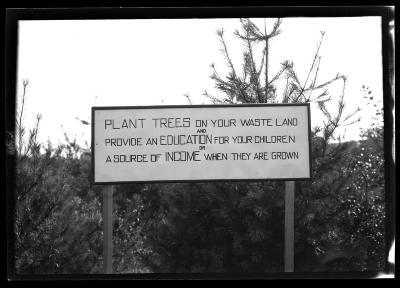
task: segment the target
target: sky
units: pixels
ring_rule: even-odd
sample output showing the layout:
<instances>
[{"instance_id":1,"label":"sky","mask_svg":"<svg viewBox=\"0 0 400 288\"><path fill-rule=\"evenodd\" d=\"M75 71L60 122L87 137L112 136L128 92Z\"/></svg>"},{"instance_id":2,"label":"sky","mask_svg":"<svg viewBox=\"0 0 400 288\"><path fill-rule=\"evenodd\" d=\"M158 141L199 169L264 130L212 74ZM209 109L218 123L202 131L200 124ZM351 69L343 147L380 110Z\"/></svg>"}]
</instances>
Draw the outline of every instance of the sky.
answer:
<instances>
[{"instance_id":1,"label":"sky","mask_svg":"<svg viewBox=\"0 0 400 288\"><path fill-rule=\"evenodd\" d=\"M183 95L188 93L193 104L211 103L203 94L205 90L216 96L224 96L214 88L214 82L210 79L212 62L221 76L226 74L227 70L216 30L222 28L235 66L239 70L242 64L243 45L232 33L240 27L239 19L218 19L72 20L32 20L19 22L17 81L17 106L21 105L22 80L29 79L24 111L24 122L27 128L33 127L36 114L40 113L43 117L40 124L38 140L44 143L49 140L56 145L64 142L63 130L71 138L76 138L78 143L85 147L85 141L90 144L90 125L83 125L77 118L90 122L91 106L188 105L188 99ZM322 57L319 78L321 84L339 73L348 76L345 100L347 105L346 111L350 113L358 107L362 109L358 115L360 122L339 131L345 140L358 140L360 127L369 127L376 119L374 106L367 103L361 90L363 85L369 87L376 105L382 107L382 84L381 17L300 18L283 18L281 27L282 33L273 39L270 45L270 77L280 69L280 64L285 60L293 61L295 69L301 81L306 79L320 36L320 31L326 31L320 51ZM322 125L323 120L316 104L311 103L311 126ZM333 101L338 98L340 86L333 86L331 92ZM264 19L253 19L263 32ZM268 32L276 19L265 19ZM261 61L261 53L255 58Z\"/></svg>"}]
</instances>

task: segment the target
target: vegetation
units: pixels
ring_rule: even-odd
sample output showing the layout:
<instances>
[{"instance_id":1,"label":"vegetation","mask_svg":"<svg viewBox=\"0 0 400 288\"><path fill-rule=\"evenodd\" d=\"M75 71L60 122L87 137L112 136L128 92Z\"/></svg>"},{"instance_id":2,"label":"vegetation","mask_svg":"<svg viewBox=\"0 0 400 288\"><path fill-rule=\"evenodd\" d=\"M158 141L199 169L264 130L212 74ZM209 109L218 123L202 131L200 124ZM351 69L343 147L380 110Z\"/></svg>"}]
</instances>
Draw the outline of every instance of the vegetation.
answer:
<instances>
[{"instance_id":1,"label":"vegetation","mask_svg":"<svg viewBox=\"0 0 400 288\"><path fill-rule=\"evenodd\" d=\"M270 46L275 37L279 37L281 20L275 22L270 33L263 32L248 19L241 19L242 29L234 33L245 45L241 72L233 65L222 28L217 34L221 41L222 51L230 71L224 79L213 64L211 77L223 95L219 97L205 93L214 103L300 103L316 101L325 117L324 123L312 130L312 181L296 182L295 223L295 271L379 271L384 269L385 215L383 145L383 128L381 122L362 133L362 140L355 142L343 142L334 134L338 127L352 124L357 111L345 115L345 93L346 77L340 74L319 83L318 74L321 57L319 53L324 35L323 31L306 78L303 84L296 75L293 62L285 61L276 75L270 75L269 62L272 53ZM114 251L113 268L116 273L175 272L283 272L284 182L259 181L255 182L231 182L116 185L114 196ZM24 82L21 108L17 117L15 138L11 138L8 149L16 158L15 217L15 267L18 274L102 273L102 187L90 185L91 149L81 147L66 137L66 144L54 148L49 142L46 147L36 141L41 117L37 116L37 123L26 139L22 117L25 93L28 82ZM337 98L329 94L330 85L342 85L342 92ZM256 60L255 45L263 45L260 64ZM282 96L277 92L279 83L284 83ZM370 98L371 91L363 90Z\"/></svg>"}]
</instances>

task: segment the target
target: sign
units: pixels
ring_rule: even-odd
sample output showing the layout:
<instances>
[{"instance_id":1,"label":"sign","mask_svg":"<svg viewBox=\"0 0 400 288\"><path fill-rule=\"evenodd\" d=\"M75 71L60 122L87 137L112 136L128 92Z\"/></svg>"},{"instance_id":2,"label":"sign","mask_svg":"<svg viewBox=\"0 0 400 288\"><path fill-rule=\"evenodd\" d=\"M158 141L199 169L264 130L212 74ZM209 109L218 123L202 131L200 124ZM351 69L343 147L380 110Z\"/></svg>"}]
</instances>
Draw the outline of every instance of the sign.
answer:
<instances>
[{"instance_id":1,"label":"sign","mask_svg":"<svg viewBox=\"0 0 400 288\"><path fill-rule=\"evenodd\" d=\"M310 104L244 104L238 105L143 106L127 107L92 107L92 116L93 184L101 184L147 182L233 180L261 180L265 179L286 180L303 180L310 179L311 172L310 157Z\"/></svg>"}]
</instances>

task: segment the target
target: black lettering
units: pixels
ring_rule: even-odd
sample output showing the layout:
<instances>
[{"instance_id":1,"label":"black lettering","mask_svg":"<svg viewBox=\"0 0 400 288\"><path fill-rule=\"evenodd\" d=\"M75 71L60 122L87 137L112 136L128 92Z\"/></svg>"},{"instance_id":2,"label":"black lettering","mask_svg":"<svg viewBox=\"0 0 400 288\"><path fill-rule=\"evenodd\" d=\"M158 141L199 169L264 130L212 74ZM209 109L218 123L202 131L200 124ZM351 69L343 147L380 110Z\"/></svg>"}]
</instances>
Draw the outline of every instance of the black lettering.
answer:
<instances>
[{"instance_id":1,"label":"black lettering","mask_svg":"<svg viewBox=\"0 0 400 288\"><path fill-rule=\"evenodd\" d=\"M209 161L212 160L218 160L216 161L227 160L228 158L228 154L226 153L209 153L211 154L205 153L204 155L205 159Z\"/></svg>"},{"instance_id":2,"label":"black lettering","mask_svg":"<svg viewBox=\"0 0 400 288\"><path fill-rule=\"evenodd\" d=\"M165 158L166 162L171 161L179 161L183 162L192 161L201 161L199 158L199 151L194 151L191 153L187 151L176 151L172 152L165 152Z\"/></svg>"},{"instance_id":3,"label":"black lettering","mask_svg":"<svg viewBox=\"0 0 400 288\"><path fill-rule=\"evenodd\" d=\"M105 129L107 129L107 126L112 125L114 120L109 119L105 119Z\"/></svg>"}]
</instances>

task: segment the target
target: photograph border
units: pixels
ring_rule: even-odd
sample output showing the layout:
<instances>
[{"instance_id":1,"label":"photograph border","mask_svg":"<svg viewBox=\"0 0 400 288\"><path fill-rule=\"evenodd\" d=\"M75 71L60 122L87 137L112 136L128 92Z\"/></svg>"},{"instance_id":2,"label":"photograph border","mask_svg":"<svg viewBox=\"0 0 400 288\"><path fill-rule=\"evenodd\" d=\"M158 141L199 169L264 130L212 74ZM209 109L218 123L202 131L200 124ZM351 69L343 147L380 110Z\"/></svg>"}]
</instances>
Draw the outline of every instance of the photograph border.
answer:
<instances>
[{"instance_id":1,"label":"photograph border","mask_svg":"<svg viewBox=\"0 0 400 288\"><path fill-rule=\"evenodd\" d=\"M57 275L21 275L16 273L14 265L14 236L13 232L15 201L14 195L16 160L15 155L7 153L5 162L6 168L5 194L3 192L3 199L6 206L7 248L7 280L87 280L91 279L104 280L139 279L283 279L315 278L324 279L340 278L344 279L375 278L384 273L394 276L394 264L388 262L389 250L395 238L395 230L397 214L395 185L396 181L394 158L394 113L395 109L394 100L394 36L390 35L390 25L394 25L394 6L326 6L284 7L280 6L202 7L131 7L127 8L115 7L109 7L47 8L6 8L6 20L5 71L6 133L14 134L15 130L15 121L17 82L17 74L18 22L22 20L70 20L133 19L172 19L203 18L239 18L246 17L250 18L305 17L348 17L379 16L382 20L382 64L384 115L385 183L386 213L386 225L385 248L386 266L384 271L370 271L362 272L356 271L338 272L274 273L196 273L183 274L179 273L125 274L111 275L100 274L92 275L79 274Z\"/></svg>"}]
</instances>

